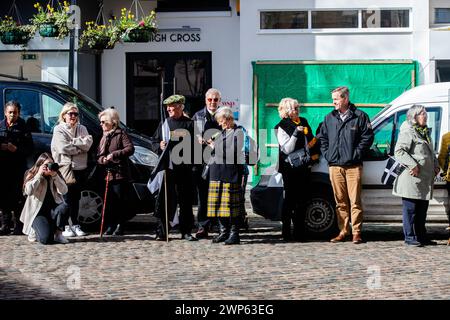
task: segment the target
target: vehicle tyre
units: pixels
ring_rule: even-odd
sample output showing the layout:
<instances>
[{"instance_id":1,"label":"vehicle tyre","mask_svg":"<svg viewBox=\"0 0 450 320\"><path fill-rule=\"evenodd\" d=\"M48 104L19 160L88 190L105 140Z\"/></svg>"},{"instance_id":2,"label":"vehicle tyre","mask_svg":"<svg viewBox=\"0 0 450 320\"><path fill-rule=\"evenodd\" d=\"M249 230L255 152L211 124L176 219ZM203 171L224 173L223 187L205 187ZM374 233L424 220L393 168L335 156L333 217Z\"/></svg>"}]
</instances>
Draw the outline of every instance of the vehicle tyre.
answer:
<instances>
[{"instance_id":1,"label":"vehicle tyre","mask_svg":"<svg viewBox=\"0 0 450 320\"><path fill-rule=\"evenodd\" d=\"M96 191L88 189L86 190L82 190L79 205L79 213L78 218L81 225L85 228L89 230L95 230L99 228L101 222L101 218L103 205L103 199L101 195Z\"/></svg>"},{"instance_id":2,"label":"vehicle tyre","mask_svg":"<svg viewBox=\"0 0 450 320\"><path fill-rule=\"evenodd\" d=\"M307 203L306 207L305 226L309 238L329 238L335 236L338 232L337 218L335 211L336 206L331 186L322 184L313 189L310 200Z\"/></svg>"}]
</instances>

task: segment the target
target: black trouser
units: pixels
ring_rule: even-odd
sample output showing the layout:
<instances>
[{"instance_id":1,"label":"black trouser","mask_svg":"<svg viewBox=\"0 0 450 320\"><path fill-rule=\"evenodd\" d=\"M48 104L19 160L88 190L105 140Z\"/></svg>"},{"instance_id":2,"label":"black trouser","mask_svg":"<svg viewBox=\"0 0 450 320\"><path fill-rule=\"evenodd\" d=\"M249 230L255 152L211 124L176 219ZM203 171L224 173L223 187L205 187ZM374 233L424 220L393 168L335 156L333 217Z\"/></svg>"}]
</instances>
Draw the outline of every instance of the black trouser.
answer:
<instances>
[{"instance_id":1,"label":"black trouser","mask_svg":"<svg viewBox=\"0 0 450 320\"><path fill-rule=\"evenodd\" d=\"M74 175L77 182L72 185L68 185L68 192L64 196L64 198L69 207L69 214L71 221L72 225L78 225L79 223L78 219L79 211L79 203L81 196L81 192L84 186L85 181L86 177L86 170L73 170Z\"/></svg>"},{"instance_id":2,"label":"black trouser","mask_svg":"<svg viewBox=\"0 0 450 320\"><path fill-rule=\"evenodd\" d=\"M202 168L201 166L197 168L193 172L194 181L198 195L198 206L197 219L199 228L203 228L208 231L211 223L210 219L207 216L207 203L208 197L209 179L202 179Z\"/></svg>"},{"instance_id":3,"label":"black trouser","mask_svg":"<svg viewBox=\"0 0 450 320\"><path fill-rule=\"evenodd\" d=\"M291 228L291 220L294 226L294 237L298 238L304 236L305 230L306 204L310 196L309 187L310 189L309 181L310 173L309 169L292 169L282 174L283 178L284 192L283 211L282 209L283 236L289 237Z\"/></svg>"},{"instance_id":4,"label":"black trouser","mask_svg":"<svg viewBox=\"0 0 450 320\"><path fill-rule=\"evenodd\" d=\"M1 221L0 220L2 228L7 228L11 227L11 219L14 211L14 220L15 224L20 224L19 218L22 210L23 202L22 188L23 182L23 172L19 171L12 166L8 168L2 168L7 171L2 176L2 183L0 183L0 208L2 212Z\"/></svg>"},{"instance_id":5,"label":"black trouser","mask_svg":"<svg viewBox=\"0 0 450 320\"><path fill-rule=\"evenodd\" d=\"M48 244L52 242L54 233L56 229L62 231L67 222L69 215L69 208L67 204L63 202L50 211L50 215L46 214L38 214L35 218L32 224L32 227L36 233L36 238L40 243L44 244Z\"/></svg>"},{"instance_id":6,"label":"black trouser","mask_svg":"<svg viewBox=\"0 0 450 320\"><path fill-rule=\"evenodd\" d=\"M164 235L166 232L166 211L165 204L166 200L165 193L165 189L167 186L167 214L170 221L173 221L177 206L178 203L180 209L179 220L179 228L181 233L184 234L190 233L193 227L194 221L192 206L192 192L193 188L192 181L192 172L190 167L184 167L180 168L176 168L173 170L166 170L167 184L165 187L166 181L163 181L157 200L155 211L155 216L161 219L158 228L158 233Z\"/></svg>"},{"instance_id":7,"label":"black trouser","mask_svg":"<svg viewBox=\"0 0 450 320\"><path fill-rule=\"evenodd\" d=\"M105 214L105 226L115 228L119 224L123 225L126 220L126 212L130 209L128 208L129 190L129 183L121 179L119 180L111 181L109 182L106 207Z\"/></svg>"}]
</instances>

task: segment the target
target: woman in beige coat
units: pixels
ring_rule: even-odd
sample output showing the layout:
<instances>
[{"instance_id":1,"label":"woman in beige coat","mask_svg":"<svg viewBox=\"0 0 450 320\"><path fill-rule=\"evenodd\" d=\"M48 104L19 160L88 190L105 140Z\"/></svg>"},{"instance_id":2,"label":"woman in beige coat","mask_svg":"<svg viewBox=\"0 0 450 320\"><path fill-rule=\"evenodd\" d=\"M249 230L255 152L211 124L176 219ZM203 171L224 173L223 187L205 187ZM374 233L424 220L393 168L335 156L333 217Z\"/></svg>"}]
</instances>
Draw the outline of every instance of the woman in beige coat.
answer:
<instances>
[{"instance_id":1,"label":"woman in beige coat","mask_svg":"<svg viewBox=\"0 0 450 320\"><path fill-rule=\"evenodd\" d=\"M63 107L60 113L58 122L53 131L53 135L51 145L52 156L59 165L70 165L73 171L76 182L71 185L67 180L68 187L68 191L65 196L65 200L69 206L71 226L67 225L63 234L67 237L84 236L85 232L82 231L78 221L79 205L82 187L85 182L87 174L86 170L87 166L88 152L93 142L92 136L88 133L87 128L79 123L79 111L76 105L72 103L66 103Z\"/></svg>"},{"instance_id":2,"label":"woman in beige coat","mask_svg":"<svg viewBox=\"0 0 450 320\"><path fill-rule=\"evenodd\" d=\"M407 119L401 126L398 141L395 147L395 158L406 167L394 182L393 194L402 197L403 211L403 228L406 245L419 246L437 244L427 238L425 224L429 202L433 195L433 190L434 178L439 172L439 167L438 162L435 156L433 145L430 134L430 130L427 126L427 114L424 106L418 105L414 105L407 111Z\"/></svg>"},{"instance_id":3,"label":"woman in beige coat","mask_svg":"<svg viewBox=\"0 0 450 320\"><path fill-rule=\"evenodd\" d=\"M20 218L23 223L23 233L27 235L29 241L38 241L43 244L49 244L53 242L62 243L69 243L62 234L62 230L67 222L68 216L68 206L64 201L63 196L67 191L67 187L57 168L50 154L45 152L39 156L34 166L25 173L25 179L23 189L24 193L27 197Z\"/></svg>"}]
</instances>

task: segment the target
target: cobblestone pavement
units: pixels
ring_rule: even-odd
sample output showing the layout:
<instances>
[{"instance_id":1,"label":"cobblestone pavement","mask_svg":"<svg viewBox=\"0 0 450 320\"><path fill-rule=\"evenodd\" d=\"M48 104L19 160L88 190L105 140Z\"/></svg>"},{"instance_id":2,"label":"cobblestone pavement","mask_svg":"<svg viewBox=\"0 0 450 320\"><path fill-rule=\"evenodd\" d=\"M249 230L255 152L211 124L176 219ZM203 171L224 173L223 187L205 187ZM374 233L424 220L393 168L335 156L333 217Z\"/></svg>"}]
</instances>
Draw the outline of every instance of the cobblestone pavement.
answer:
<instances>
[{"instance_id":1,"label":"cobblestone pavement","mask_svg":"<svg viewBox=\"0 0 450 320\"><path fill-rule=\"evenodd\" d=\"M403 245L401 224L366 224L363 235L368 242L357 246L350 242L334 244L324 240L301 243L284 243L280 238L280 223L265 220L255 215L250 215L250 229L241 235L242 245L230 246L212 244L210 240L188 242L179 239L179 234L173 233L169 243L152 240L154 235L149 232L152 226L152 219L142 216L130 222L126 236L120 237L105 236L102 240L96 234L74 239L68 245L52 245L46 246L28 242L25 236L0 236L0 299L191 299L195 300L222 299L380 299L450 299L450 247L446 246L448 234L443 224L427 225L432 238L438 240L438 245L420 248Z\"/></svg>"}]
</instances>

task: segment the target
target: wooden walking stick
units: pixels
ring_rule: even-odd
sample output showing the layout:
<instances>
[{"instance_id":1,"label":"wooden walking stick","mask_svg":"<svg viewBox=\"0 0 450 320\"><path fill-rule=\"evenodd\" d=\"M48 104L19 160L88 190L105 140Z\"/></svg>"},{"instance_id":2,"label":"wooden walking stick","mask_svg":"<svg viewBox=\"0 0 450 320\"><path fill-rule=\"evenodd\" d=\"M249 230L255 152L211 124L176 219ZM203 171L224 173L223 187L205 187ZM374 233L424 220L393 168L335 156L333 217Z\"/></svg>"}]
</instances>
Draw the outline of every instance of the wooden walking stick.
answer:
<instances>
[{"instance_id":1,"label":"wooden walking stick","mask_svg":"<svg viewBox=\"0 0 450 320\"><path fill-rule=\"evenodd\" d=\"M100 236L102 239L103 231L104 222L105 210L107 201L107 197L109 182L109 175L110 171L108 168L106 171L106 182L104 198L103 206L102 211L102 215L100 232Z\"/></svg>"}]
</instances>

